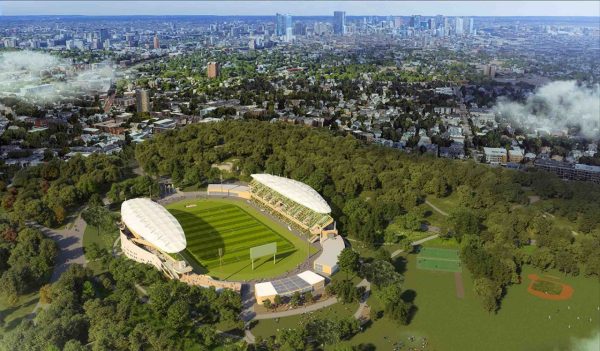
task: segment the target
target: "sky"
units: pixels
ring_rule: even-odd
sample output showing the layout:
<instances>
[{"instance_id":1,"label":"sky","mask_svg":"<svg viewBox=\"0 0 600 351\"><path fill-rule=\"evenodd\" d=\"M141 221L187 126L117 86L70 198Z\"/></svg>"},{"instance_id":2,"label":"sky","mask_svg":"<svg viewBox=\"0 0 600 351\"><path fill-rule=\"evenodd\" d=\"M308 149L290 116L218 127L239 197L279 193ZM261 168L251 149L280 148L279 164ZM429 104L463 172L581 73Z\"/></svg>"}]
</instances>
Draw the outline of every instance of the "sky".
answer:
<instances>
[{"instance_id":1,"label":"sky","mask_svg":"<svg viewBox=\"0 0 600 351\"><path fill-rule=\"evenodd\" d=\"M0 15L168 15L272 15L278 12L289 13L296 16L313 15L331 15L336 10L346 11L348 15L394 15L405 16L415 14L430 16L439 14L447 16L600 16L600 1L399 1L200 1L6 1L0 0Z\"/></svg>"}]
</instances>

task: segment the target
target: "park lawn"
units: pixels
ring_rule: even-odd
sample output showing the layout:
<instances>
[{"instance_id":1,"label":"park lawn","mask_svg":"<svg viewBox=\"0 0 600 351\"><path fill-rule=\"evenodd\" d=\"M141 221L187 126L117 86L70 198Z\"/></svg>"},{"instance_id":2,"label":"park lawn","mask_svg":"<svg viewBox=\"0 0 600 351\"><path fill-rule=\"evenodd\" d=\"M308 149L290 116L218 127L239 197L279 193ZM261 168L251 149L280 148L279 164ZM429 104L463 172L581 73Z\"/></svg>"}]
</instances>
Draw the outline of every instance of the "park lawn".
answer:
<instances>
[{"instance_id":1,"label":"park lawn","mask_svg":"<svg viewBox=\"0 0 600 351\"><path fill-rule=\"evenodd\" d=\"M447 225L447 217L434 210L427 204L423 203L418 206L424 213L424 219L426 224L437 227L443 227Z\"/></svg>"},{"instance_id":2,"label":"park lawn","mask_svg":"<svg viewBox=\"0 0 600 351\"><path fill-rule=\"evenodd\" d=\"M115 226L114 230L107 231L100 229L99 235L97 228L93 226L86 225L83 236L83 247L85 252L88 247L94 243L100 246L99 247L107 250L112 254L112 249L115 241L119 235L119 230ZM99 262L95 261L88 261L87 267L91 269L95 274L99 274L104 271L101 266Z\"/></svg>"},{"instance_id":3,"label":"park lawn","mask_svg":"<svg viewBox=\"0 0 600 351\"><path fill-rule=\"evenodd\" d=\"M311 318L332 318L352 317L358 308L358 302L346 304L339 302L322 309L304 314L293 316L276 319L268 319L255 321L251 331L255 337L258 336L265 338L276 335L278 329L295 328L307 322Z\"/></svg>"},{"instance_id":4,"label":"park lawn","mask_svg":"<svg viewBox=\"0 0 600 351\"><path fill-rule=\"evenodd\" d=\"M33 311L39 299L39 292L37 292L21 296L20 296L16 304L10 305L6 300L4 296L0 296L0 321L5 321L0 324L0 336L18 326L25 317Z\"/></svg>"},{"instance_id":5,"label":"park lawn","mask_svg":"<svg viewBox=\"0 0 600 351\"><path fill-rule=\"evenodd\" d=\"M391 349L389 343L383 337L394 338L392 342L400 340L406 342L409 335L428 337L430 350L487 350L492 351L517 350L572 350L577 348L571 344L572 340L593 337L600 338L600 314L598 310L600 291L600 284L596 278L572 277L553 271L544 273L525 265L522 274L523 278L531 273L556 276L564 283L570 284L575 290L572 300L556 301L544 300L531 295L527 291L528 282L526 277L522 284L509 287L498 314L489 314L485 312L478 298L474 295L472 278L466 268L462 274L465 295L464 299L457 299L453 273L417 270L415 266L416 255L402 255L408 259L405 275L404 289L413 291L415 295L414 302L418 310L409 326L400 326L384 318L374 322L372 326L352 339L348 344L373 343L379 351Z\"/></svg>"},{"instance_id":6,"label":"park lawn","mask_svg":"<svg viewBox=\"0 0 600 351\"><path fill-rule=\"evenodd\" d=\"M447 239L438 237L438 238L433 239L423 243L421 246L426 247L445 248L458 249L460 248L460 244L453 238L449 238Z\"/></svg>"},{"instance_id":7,"label":"park lawn","mask_svg":"<svg viewBox=\"0 0 600 351\"><path fill-rule=\"evenodd\" d=\"M243 280L273 277L294 269L306 259L309 253L313 254L318 251L311 246L309 251L308 243L290 233L283 225L269 218L241 200L227 199L194 199L181 201L168 205L167 209L177 218L185 232L187 241L187 249L181 254L187 259L195 259L199 265L192 263L195 269L220 279ZM249 248L265 244L277 241L278 251L275 265L272 257L265 257L255 260L255 268L253 272L249 255ZM222 266L217 252L220 247L223 251ZM197 206L185 208L193 203Z\"/></svg>"}]
</instances>

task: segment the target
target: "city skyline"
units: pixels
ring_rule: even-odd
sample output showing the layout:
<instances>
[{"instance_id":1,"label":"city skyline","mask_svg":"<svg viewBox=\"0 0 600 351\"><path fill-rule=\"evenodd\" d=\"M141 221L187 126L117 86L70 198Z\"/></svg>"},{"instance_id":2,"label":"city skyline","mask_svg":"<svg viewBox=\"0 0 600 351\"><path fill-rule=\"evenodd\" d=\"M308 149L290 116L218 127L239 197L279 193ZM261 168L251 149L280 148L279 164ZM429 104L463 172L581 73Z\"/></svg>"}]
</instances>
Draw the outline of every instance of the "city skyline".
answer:
<instances>
[{"instance_id":1,"label":"city skyline","mask_svg":"<svg viewBox=\"0 0 600 351\"><path fill-rule=\"evenodd\" d=\"M345 11L348 16L383 16L387 15L406 16L417 14L428 16L438 15L453 16L569 16L596 17L600 16L600 3L592 1L554 1L550 2L528 1L492 1L488 2L456 1L421 2L411 1L301 1L297 2L277 1L245 1L235 2L236 6L215 6L218 2L210 1L170 1L167 6L165 1L146 1L141 9L139 1L41 1L1 1L0 6L0 15L11 16L36 15L96 15L101 16L124 15L232 15L272 15L277 12L283 12L298 16L332 15L334 11ZM102 6L109 2L111 6Z\"/></svg>"}]
</instances>

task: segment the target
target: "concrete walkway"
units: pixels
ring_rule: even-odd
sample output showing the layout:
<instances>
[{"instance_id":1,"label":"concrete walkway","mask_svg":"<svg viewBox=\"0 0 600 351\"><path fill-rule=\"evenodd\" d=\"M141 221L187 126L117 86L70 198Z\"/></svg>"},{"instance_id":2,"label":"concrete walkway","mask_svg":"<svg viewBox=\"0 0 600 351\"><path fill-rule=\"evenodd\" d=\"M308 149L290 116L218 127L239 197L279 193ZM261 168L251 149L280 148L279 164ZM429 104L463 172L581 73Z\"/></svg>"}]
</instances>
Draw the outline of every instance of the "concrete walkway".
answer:
<instances>
[{"instance_id":1,"label":"concrete walkway","mask_svg":"<svg viewBox=\"0 0 600 351\"><path fill-rule=\"evenodd\" d=\"M253 318L257 320L271 319L287 317L315 311L332 305L338 302L336 297L331 297L329 299L315 303L309 306L292 309L286 311L276 312L271 312L260 314L258 314Z\"/></svg>"},{"instance_id":2,"label":"concrete walkway","mask_svg":"<svg viewBox=\"0 0 600 351\"><path fill-rule=\"evenodd\" d=\"M435 239L439 237L439 234L435 234L420 240L415 241L411 243L411 246L416 246L431 240ZM395 251L391 254L391 258L393 258L397 256L405 250L402 249L400 249Z\"/></svg>"},{"instance_id":3,"label":"concrete walkway","mask_svg":"<svg viewBox=\"0 0 600 351\"><path fill-rule=\"evenodd\" d=\"M440 209L427 200L426 199L425 203L435 210L435 211L444 216L448 216L450 215L446 212Z\"/></svg>"},{"instance_id":4,"label":"concrete walkway","mask_svg":"<svg viewBox=\"0 0 600 351\"><path fill-rule=\"evenodd\" d=\"M354 318L359 320L364 310L367 306L367 300L370 295L371 288L371 284L365 279L363 279L358 285L357 283L357 287L365 287L365 291L362 296L360 300L359 306L357 310L354 314Z\"/></svg>"}]
</instances>

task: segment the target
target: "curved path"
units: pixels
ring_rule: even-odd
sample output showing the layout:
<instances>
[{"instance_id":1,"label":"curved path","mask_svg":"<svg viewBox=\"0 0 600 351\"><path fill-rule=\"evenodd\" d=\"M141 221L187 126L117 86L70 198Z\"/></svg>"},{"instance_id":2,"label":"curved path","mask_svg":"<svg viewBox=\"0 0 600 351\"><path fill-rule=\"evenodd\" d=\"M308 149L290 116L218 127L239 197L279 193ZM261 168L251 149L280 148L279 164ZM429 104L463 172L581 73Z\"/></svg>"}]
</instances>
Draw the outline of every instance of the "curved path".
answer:
<instances>
[{"instance_id":1,"label":"curved path","mask_svg":"<svg viewBox=\"0 0 600 351\"><path fill-rule=\"evenodd\" d=\"M307 306L288 310L279 312L271 312L259 314L256 314L254 318L256 320L268 319L272 319L292 316L306 313L307 312L312 312L332 305L338 302L336 297L332 297L322 301L318 302Z\"/></svg>"}]
</instances>

